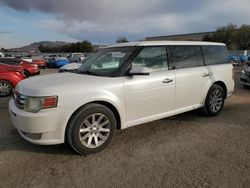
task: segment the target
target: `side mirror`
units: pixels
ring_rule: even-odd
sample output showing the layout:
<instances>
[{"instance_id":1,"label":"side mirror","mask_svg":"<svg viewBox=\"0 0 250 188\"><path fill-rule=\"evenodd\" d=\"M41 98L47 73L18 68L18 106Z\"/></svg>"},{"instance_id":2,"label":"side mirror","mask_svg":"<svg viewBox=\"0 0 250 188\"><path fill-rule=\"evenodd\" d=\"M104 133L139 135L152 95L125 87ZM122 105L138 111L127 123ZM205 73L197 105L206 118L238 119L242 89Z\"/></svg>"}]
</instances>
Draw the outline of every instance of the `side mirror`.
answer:
<instances>
[{"instance_id":1,"label":"side mirror","mask_svg":"<svg viewBox=\"0 0 250 188\"><path fill-rule=\"evenodd\" d=\"M150 73L150 69L149 69L145 67L134 67L129 71L128 75L130 76L139 75L149 75Z\"/></svg>"}]
</instances>

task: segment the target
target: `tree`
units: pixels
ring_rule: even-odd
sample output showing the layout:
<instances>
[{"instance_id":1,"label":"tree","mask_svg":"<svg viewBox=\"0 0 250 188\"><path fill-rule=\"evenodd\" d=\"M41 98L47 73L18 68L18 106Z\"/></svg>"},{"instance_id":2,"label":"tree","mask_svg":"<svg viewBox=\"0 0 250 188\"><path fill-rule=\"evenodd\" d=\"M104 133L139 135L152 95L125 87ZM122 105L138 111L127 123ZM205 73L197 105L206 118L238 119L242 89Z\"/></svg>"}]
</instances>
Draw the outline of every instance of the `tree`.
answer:
<instances>
[{"instance_id":1,"label":"tree","mask_svg":"<svg viewBox=\"0 0 250 188\"><path fill-rule=\"evenodd\" d=\"M233 24L229 24L226 26L221 26L217 28L215 32L211 35L205 35L203 39L203 41L221 42L226 44L228 48L232 49L235 48L235 35L237 30L237 26Z\"/></svg>"},{"instance_id":2,"label":"tree","mask_svg":"<svg viewBox=\"0 0 250 188\"><path fill-rule=\"evenodd\" d=\"M4 53L8 52L8 50L4 48L1 48L0 51L2 52L6 52Z\"/></svg>"},{"instance_id":3,"label":"tree","mask_svg":"<svg viewBox=\"0 0 250 188\"><path fill-rule=\"evenodd\" d=\"M250 25L242 25L241 27L237 28L237 26L233 24L227 24L229 25L225 26L218 27L216 31L211 35L205 35L202 40L204 41L221 42L226 44L229 49L245 50L249 50L250 48Z\"/></svg>"},{"instance_id":4,"label":"tree","mask_svg":"<svg viewBox=\"0 0 250 188\"><path fill-rule=\"evenodd\" d=\"M82 41L84 42L80 42L68 44L62 46L56 47L52 47L40 45L39 46L38 48L40 52L46 53L47 52L68 52L66 53L75 52L93 52L94 50L94 46L88 41Z\"/></svg>"},{"instance_id":5,"label":"tree","mask_svg":"<svg viewBox=\"0 0 250 188\"><path fill-rule=\"evenodd\" d=\"M235 42L238 50L246 50L250 49L250 25L242 25L237 31L235 35Z\"/></svg>"},{"instance_id":6,"label":"tree","mask_svg":"<svg viewBox=\"0 0 250 188\"><path fill-rule=\"evenodd\" d=\"M128 42L127 38L124 36L118 36L117 41L116 39L116 43L119 43Z\"/></svg>"}]
</instances>

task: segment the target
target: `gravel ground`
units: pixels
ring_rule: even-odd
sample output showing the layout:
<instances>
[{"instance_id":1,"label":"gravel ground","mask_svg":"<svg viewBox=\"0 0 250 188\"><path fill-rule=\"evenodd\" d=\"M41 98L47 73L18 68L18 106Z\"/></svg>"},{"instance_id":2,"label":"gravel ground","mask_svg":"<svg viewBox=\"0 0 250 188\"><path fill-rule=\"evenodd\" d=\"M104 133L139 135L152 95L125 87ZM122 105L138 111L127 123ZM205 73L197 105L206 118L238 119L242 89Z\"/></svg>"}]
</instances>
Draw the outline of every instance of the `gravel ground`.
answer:
<instances>
[{"instance_id":1,"label":"gravel ground","mask_svg":"<svg viewBox=\"0 0 250 188\"><path fill-rule=\"evenodd\" d=\"M195 112L189 112L172 117L130 128L117 132L112 144L102 152L86 156L79 156L65 144L53 146L39 146L31 144L22 139L10 122L7 107L9 98L0 98L0 187L112 187L223 187L227 188L246 187L250 187L250 90L245 89L239 85L239 77L240 69L235 70L236 88L234 95L226 101L225 108L219 116L210 118L200 115ZM41 70L42 74L56 72L56 70L51 69Z\"/></svg>"}]
</instances>

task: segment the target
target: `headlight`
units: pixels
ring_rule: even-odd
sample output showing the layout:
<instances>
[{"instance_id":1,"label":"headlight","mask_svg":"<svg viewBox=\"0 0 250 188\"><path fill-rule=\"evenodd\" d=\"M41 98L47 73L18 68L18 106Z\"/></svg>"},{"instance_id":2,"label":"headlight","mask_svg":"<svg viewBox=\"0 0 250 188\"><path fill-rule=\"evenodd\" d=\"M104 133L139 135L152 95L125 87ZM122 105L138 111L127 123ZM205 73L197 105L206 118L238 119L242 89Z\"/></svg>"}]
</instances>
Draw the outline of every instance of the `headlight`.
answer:
<instances>
[{"instance_id":1,"label":"headlight","mask_svg":"<svg viewBox=\"0 0 250 188\"><path fill-rule=\"evenodd\" d=\"M24 110L28 112L32 112L35 113L41 110L42 109L52 108L57 107L58 96L40 97L27 97L26 95L24 105Z\"/></svg>"},{"instance_id":2,"label":"headlight","mask_svg":"<svg viewBox=\"0 0 250 188\"><path fill-rule=\"evenodd\" d=\"M246 71L242 70L242 74L245 74L245 72Z\"/></svg>"}]
</instances>

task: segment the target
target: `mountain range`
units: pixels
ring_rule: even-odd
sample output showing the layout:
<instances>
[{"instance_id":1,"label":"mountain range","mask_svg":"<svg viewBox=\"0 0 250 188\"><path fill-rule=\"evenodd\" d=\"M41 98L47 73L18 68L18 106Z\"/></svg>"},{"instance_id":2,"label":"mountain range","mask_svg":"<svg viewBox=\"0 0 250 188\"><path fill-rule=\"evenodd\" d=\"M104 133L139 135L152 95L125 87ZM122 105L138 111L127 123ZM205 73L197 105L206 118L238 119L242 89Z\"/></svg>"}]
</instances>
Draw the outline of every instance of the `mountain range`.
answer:
<instances>
[{"instance_id":1,"label":"mountain range","mask_svg":"<svg viewBox=\"0 0 250 188\"><path fill-rule=\"evenodd\" d=\"M42 41L38 42L35 42L25 46L18 48L12 48L7 50L14 51L38 51L39 44L40 45L52 47L58 47L63 45L70 44L69 42L59 41Z\"/></svg>"}]
</instances>

